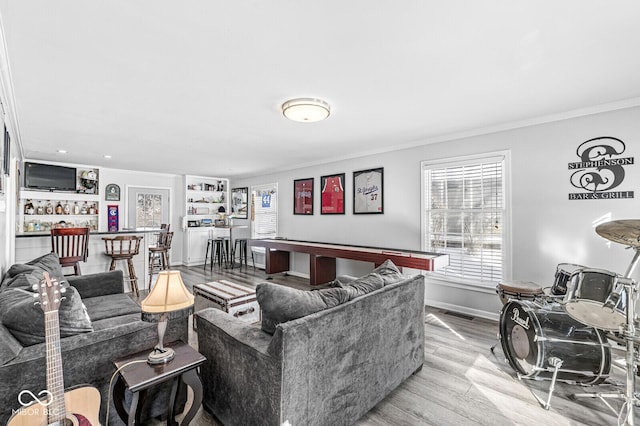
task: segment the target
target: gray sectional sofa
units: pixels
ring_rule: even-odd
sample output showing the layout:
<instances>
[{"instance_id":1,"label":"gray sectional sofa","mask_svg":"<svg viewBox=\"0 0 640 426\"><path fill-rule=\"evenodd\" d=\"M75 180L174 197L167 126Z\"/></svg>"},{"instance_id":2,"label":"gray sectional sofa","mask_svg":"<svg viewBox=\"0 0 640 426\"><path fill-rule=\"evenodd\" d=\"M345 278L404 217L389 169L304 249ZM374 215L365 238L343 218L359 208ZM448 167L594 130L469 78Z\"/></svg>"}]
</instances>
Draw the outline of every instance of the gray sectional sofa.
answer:
<instances>
[{"instance_id":1,"label":"gray sectional sofa","mask_svg":"<svg viewBox=\"0 0 640 426\"><path fill-rule=\"evenodd\" d=\"M424 276L405 278L388 262L367 276L357 279L337 280L331 288L306 292L272 284L259 284L256 290L262 311L262 326L248 324L219 310L209 308L195 314L198 331L199 351L208 358L201 370L204 389L204 407L226 425L280 425L287 421L293 425L351 425L423 365L424 357Z\"/></svg>"},{"instance_id":2,"label":"gray sectional sofa","mask_svg":"<svg viewBox=\"0 0 640 426\"><path fill-rule=\"evenodd\" d=\"M144 350L150 350L158 341L157 324L142 321L140 306L124 292L123 273L117 271L67 278L69 286L66 300L61 304L60 311L61 348L65 388L86 384L96 386L101 395L100 421L104 424L109 391L109 382L115 370L112 361L121 357ZM31 284L42 278L42 272L46 270L63 280L56 255L51 253L26 264L12 266L6 273L0 286L0 424L5 424L15 409L20 408L18 397L20 390L30 390L34 395L46 388L46 366L43 318L40 308L33 303ZM166 415L169 386L153 389L149 394L141 419ZM188 339L188 318L170 320L165 337L165 342ZM122 424L111 401L109 425ZM186 392L183 387L179 400L182 406L186 398Z\"/></svg>"}]
</instances>

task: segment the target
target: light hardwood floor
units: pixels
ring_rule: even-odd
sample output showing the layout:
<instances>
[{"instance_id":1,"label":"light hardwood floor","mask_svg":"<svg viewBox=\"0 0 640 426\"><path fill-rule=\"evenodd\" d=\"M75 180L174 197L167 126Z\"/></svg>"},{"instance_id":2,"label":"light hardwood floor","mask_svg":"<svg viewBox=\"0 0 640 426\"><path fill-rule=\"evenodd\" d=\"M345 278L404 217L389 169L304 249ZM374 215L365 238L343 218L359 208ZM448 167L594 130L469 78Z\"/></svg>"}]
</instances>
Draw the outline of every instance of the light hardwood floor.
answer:
<instances>
[{"instance_id":1,"label":"light hardwood floor","mask_svg":"<svg viewBox=\"0 0 640 426\"><path fill-rule=\"evenodd\" d=\"M537 401L534 394L546 401L550 382L546 380L518 380L513 370L506 362L501 346L497 340L498 322L470 317L427 307L425 317L425 363L421 371L411 377L358 421L358 425L393 426L402 425L618 425L616 415L598 398L580 398L572 400L571 395L575 393L598 392L610 393L622 388L608 382L624 383L624 373L622 369L612 367L612 377L607 383L595 386L585 386L557 383L549 410L545 410ZM267 278L263 271L254 269L212 270L199 267L175 267L181 271L184 282L189 286L202 282L223 278L253 287ZM301 289L309 289L308 280L279 274L272 277L273 282ZM201 408L193 424L199 426L220 424ZM622 407L623 399L607 399L617 411ZM611 352L616 357L623 357L625 353L615 347ZM190 344L197 345L197 336L192 331ZM640 422L636 407L635 418ZM490 348L497 344L495 351Z\"/></svg>"}]
</instances>

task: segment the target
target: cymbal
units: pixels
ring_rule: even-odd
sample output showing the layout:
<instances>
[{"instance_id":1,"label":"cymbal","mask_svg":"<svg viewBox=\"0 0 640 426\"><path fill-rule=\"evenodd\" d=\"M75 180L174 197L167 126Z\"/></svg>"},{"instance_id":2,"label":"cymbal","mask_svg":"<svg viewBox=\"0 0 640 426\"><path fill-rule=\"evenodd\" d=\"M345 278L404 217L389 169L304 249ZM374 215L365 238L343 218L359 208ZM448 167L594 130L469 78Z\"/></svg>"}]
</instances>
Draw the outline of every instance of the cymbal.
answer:
<instances>
[{"instance_id":1,"label":"cymbal","mask_svg":"<svg viewBox=\"0 0 640 426\"><path fill-rule=\"evenodd\" d=\"M611 241L615 242L636 248L640 247L640 220L636 219L629 220L618 220L604 223L596 227L596 233L602 237Z\"/></svg>"}]
</instances>

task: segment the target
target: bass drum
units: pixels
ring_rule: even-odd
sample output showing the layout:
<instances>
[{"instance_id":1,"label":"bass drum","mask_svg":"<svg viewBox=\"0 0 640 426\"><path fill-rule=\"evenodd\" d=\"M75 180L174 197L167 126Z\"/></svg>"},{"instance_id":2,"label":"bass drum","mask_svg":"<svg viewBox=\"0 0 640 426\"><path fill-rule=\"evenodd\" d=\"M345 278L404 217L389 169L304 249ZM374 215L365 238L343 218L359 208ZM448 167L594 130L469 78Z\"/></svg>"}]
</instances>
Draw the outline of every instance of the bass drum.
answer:
<instances>
[{"instance_id":1,"label":"bass drum","mask_svg":"<svg viewBox=\"0 0 640 426\"><path fill-rule=\"evenodd\" d=\"M549 303L541 304L531 301L512 300L503 307L500 318L500 339L504 353L509 364L523 378L551 378L554 369L548 363L549 358L556 357L564 362L558 370L558 380L589 384L600 384L608 377L611 366L611 356L606 336L602 331L583 324L570 317L559 303Z\"/></svg>"}]
</instances>

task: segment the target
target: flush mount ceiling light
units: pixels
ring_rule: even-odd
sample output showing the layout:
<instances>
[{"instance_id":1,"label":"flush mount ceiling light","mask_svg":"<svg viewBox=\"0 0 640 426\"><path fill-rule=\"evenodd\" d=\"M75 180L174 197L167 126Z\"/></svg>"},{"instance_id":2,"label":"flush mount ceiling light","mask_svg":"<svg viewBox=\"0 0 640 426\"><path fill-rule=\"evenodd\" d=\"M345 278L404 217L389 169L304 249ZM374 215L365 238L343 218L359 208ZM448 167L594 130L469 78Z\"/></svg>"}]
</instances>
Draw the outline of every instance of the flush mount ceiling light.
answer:
<instances>
[{"instance_id":1,"label":"flush mount ceiling light","mask_svg":"<svg viewBox=\"0 0 640 426\"><path fill-rule=\"evenodd\" d=\"M291 120L299 122L316 122L326 119L330 114L330 107L328 103L320 99L308 98L297 98L289 100L282 104L282 110L285 117Z\"/></svg>"}]
</instances>

